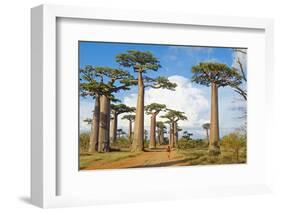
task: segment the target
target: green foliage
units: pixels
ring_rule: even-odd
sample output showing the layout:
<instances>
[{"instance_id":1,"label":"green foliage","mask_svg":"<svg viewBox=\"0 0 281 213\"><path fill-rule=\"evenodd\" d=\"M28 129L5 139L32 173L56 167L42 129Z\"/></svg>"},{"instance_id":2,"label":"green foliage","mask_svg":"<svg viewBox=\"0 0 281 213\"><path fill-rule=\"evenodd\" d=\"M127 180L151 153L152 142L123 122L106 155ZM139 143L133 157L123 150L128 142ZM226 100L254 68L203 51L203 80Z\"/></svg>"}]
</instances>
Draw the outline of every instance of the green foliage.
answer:
<instances>
[{"instance_id":1,"label":"green foliage","mask_svg":"<svg viewBox=\"0 0 281 213\"><path fill-rule=\"evenodd\" d=\"M238 132L233 132L223 137L221 141L221 147L222 147L225 149L223 150L232 151L234 156L235 156L237 161L239 160L239 151L244 148L245 150L246 146L246 136Z\"/></svg>"},{"instance_id":2,"label":"green foliage","mask_svg":"<svg viewBox=\"0 0 281 213\"><path fill-rule=\"evenodd\" d=\"M133 68L134 72L142 73L146 73L149 70L153 71L157 71L161 66L157 58L150 52L149 51L143 52L135 50L128 50L127 52L119 54L116 56L116 60L121 66ZM174 90L177 85L176 84L169 81L166 77L162 77L152 78L148 76L144 76L143 79L144 87L149 87L157 89L162 88L172 90ZM136 80L134 82L136 85Z\"/></svg>"},{"instance_id":3,"label":"green foliage","mask_svg":"<svg viewBox=\"0 0 281 213\"><path fill-rule=\"evenodd\" d=\"M123 119L131 121L134 121L135 119L135 115L131 114L126 114L128 115L125 115L121 118Z\"/></svg>"},{"instance_id":4,"label":"green foliage","mask_svg":"<svg viewBox=\"0 0 281 213\"><path fill-rule=\"evenodd\" d=\"M177 86L177 84L175 83L170 82L167 77L160 76L156 78L151 78L147 76L146 77L145 75L144 80L145 87L150 87L156 89L162 88L164 89L168 89L174 91Z\"/></svg>"},{"instance_id":5,"label":"green foliage","mask_svg":"<svg viewBox=\"0 0 281 213\"><path fill-rule=\"evenodd\" d=\"M158 120L156 124L157 128L158 128L162 130L165 130L166 128L165 124L163 123L165 122L159 121Z\"/></svg>"},{"instance_id":6,"label":"green foliage","mask_svg":"<svg viewBox=\"0 0 281 213\"><path fill-rule=\"evenodd\" d=\"M192 72L193 74L192 81L206 86L210 86L211 83L215 83L217 85L223 87L227 86L236 87L242 83L242 77L236 69L228 67L226 64L214 63L208 62L204 62L206 63L199 63L199 64L192 67Z\"/></svg>"},{"instance_id":7,"label":"green foliage","mask_svg":"<svg viewBox=\"0 0 281 213\"><path fill-rule=\"evenodd\" d=\"M118 115L124 113L129 112L133 112L135 111L135 107L130 107L124 104L111 104L111 107L112 111Z\"/></svg>"},{"instance_id":8,"label":"green foliage","mask_svg":"<svg viewBox=\"0 0 281 213\"><path fill-rule=\"evenodd\" d=\"M181 139L177 142L177 148L181 150L184 150L196 148L206 148L208 145L203 140L199 139L194 140L190 139L191 140L187 140L183 138Z\"/></svg>"},{"instance_id":9,"label":"green foliage","mask_svg":"<svg viewBox=\"0 0 281 213\"><path fill-rule=\"evenodd\" d=\"M143 52L135 50L129 50L125 53L119 54L116 56L116 60L121 66L126 67L133 67L134 71L137 72L144 72L144 73L148 70L157 71L161 66L158 60L151 52L147 51Z\"/></svg>"},{"instance_id":10,"label":"green foliage","mask_svg":"<svg viewBox=\"0 0 281 213\"><path fill-rule=\"evenodd\" d=\"M164 104L152 103L150 104L145 106L145 108L144 108L146 112L148 115L153 114L157 114L161 111L166 109L166 105Z\"/></svg>"},{"instance_id":11,"label":"green foliage","mask_svg":"<svg viewBox=\"0 0 281 213\"><path fill-rule=\"evenodd\" d=\"M204 123L202 126L203 129L208 130L210 129L210 123Z\"/></svg>"},{"instance_id":12,"label":"green foliage","mask_svg":"<svg viewBox=\"0 0 281 213\"><path fill-rule=\"evenodd\" d=\"M121 138L117 138L116 142L112 143L111 147L117 150L120 149L125 149L125 150L130 148L131 146L131 144L127 138L123 136L119 137Z\"/></svg>"},{"instance_id":13,"label":"green foliage","mask_svg":"<svg viewBox=\"0 0 281 213\"><path fill-rule=\"evenodd\" d=\"M172 122L176 122L180 120L187 120L187 118L184 114L184 112L182 112L174 110L168 109L168 111L165 115L161 116L161 118L165 118Z\"/></svg>"},{"instance_id":14,"label":"green foliage","mask_svg":"<svg viewBox=\"0 0 281 213\"><path fill-rule=\"evenodd\" d=\"M182 138L187 141L191 140L191 136L194 134L187 132L189 131L184 131L183 134Z\"/></svg>"},{"instance_id":15,"label":"green foliage","mask_svg":"<svg viewBox=\"0 0 281 213\"><path fill-rule=\"evenodd\" d=\"M79 137L79 143L80 149L80 153L87 152L89 148L89 145L90 137L89 133L81 133Z\"/></svg>"},{"instance_id":16,"label":"green foliage","mask_svg":"<svg viewBox=\"0 0 281 213\"><path fill-rule=\"evenodd\" d=\"M87 118L84 120L83 121L89 125L92 123L92 119L91 118Z\"/></svg>"},{"instance_id":17,"label":"green foliage","mask_svg":"<svg viewBox=\"0 0 281 213\"><path fill-rule=\"evenodd\" d=\"M80 94L82 97L87 96L95 97L98 96L105 95L112 100L117 101L113 95L115 93L121 90L129 90L131 85L137 84L132 75L128 72L121 69L117 69L109 67L103 67L86 65L84 68L80 69Z\"/></svg>"}]
</instances>

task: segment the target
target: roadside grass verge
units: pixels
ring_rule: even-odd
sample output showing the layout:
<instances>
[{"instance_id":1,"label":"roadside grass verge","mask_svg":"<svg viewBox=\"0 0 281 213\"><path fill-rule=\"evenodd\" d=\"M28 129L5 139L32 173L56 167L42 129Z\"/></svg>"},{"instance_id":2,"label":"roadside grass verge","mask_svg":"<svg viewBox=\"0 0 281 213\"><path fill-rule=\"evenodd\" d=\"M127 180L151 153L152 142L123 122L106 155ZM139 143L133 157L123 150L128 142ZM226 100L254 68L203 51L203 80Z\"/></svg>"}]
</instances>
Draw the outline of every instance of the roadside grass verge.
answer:
<instances>
[{"instance_id":1,"label":"roadside grass verge","mask_svg":"<svg viewBox=\"0 0 281 213\"><path fill-rule=\"evenodd\" d=\"M134 157L140 154L141 153L134 153L122 151L117 151L117 152L99 153L90 154L88 153L81 153L80 156L80 169L84 169L91 165L92 165L96 162L101 161L105 163L109 163L117 161L128 158Z\"/></svg>"}]
</instances>

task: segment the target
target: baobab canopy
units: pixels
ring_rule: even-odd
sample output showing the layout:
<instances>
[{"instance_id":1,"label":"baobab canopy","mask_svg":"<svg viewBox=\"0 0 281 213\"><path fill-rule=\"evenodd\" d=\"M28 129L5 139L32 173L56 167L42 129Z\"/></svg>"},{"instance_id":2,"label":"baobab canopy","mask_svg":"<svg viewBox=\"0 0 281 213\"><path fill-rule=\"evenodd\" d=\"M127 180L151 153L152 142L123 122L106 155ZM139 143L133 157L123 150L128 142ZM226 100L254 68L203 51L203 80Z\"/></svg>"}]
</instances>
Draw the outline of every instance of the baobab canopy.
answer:
<instances>
[{"instance_id":1,"label":"baobab canopy","mask_svg":"<svg viewBox=\"0 0 281 213\"><path fill-rule=\"evenodd\" d=\"M202 62L192 67L192 72L193 74L192 81L206 86L210 86L211 83L214 83L220 87L230 86L233 87L241 84L242 82L242 77L239 73L235 68L231 68L225 64L207 62L207 63Z\"/></svg>"},{"instance_id":2,"label":"baobab canopy","mask_svg":"<svg viewBox=\"0 0 281 213\"><path fill-rule=\"evenodd\" d=\"M116 56L116 60L121 66L126 67L133 67L135 72L141 72L146 73L147 70L150 70L157 71L161 66L158 60L151 52L147 51L143 52L135 50L129 50L125 53L119 54Z\"/></svg>"}]
</instances>

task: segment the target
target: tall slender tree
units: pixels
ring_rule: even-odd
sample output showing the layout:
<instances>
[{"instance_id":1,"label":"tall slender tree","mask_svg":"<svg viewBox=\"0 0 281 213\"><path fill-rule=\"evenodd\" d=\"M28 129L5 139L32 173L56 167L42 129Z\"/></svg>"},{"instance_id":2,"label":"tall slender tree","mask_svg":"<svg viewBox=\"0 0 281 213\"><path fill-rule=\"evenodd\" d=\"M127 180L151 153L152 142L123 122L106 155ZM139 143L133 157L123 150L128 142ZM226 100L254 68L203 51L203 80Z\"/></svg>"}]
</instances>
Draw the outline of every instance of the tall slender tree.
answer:
<instances>
[{"instance_id":1,"label":"tall slender tree","mask_svg":"<svg viewBox=\"0 0 281 213\"><path fill-rule=\"evenodd\" d=\"M150 115L151 116L150 129L150 135L149 148L156 148L156 118L158 114L166 109L166 105L162 104L154 103L152 103L146 106L145 107L146 114Z\"/></svg>"},{"instance_id":2,"label":"tall slender tree","mask_svg":"<svg viewBox=\"0 0 281 213\"><path fill-rule=\"evenodd\" d=\"M121 114L126 113L133 112L135 111L135 107L130 107L124 104L111 104L111 111L113 118L112 117L113 121L112 133L113 133L112 137L112 141L113 143L116 142L117 131L118 125L118 116Z\"/></svg>"},{"instance_id":3,"label":"tall slender tree","mask_svg":"<svg viewBox=\"0 0 281 213\"><path fill-rule=\"evenodd\" d=\"M128 50L127 52L117 55L116 58L117 61L121 66L133 68L134 72L137 73L138 94L136 110L136 116L134 130L134 135L132 147L131 151L135 152L139 151L143 151L144 147L144 96L145 88L149 87L157 89L160 88L164 88L173 90L176 86L176 84L172 83L165 77L151 78L147 76L142 76L149 71L157 71L161 66L157 58L149 51L143 52L135 50Z\"/></svg>"},{"instance_id":4,"label":"tall slender tree","mask_svg":"<svg viewBox=\"0 0 281 213\"><path fill-rule=\"evenodd\" d=\"M202 126L202 127L206 132L206 136L207 142L209 145L209 135L210 123L204 123Z\"/></svg>"},{"instance_id":5,"label":"tall slender tree","mask_svg":"<svg viewBox=\"0 0 281 213\"><path fill-rule=\"evenodd\" d=\"M228 86L235 87L241 84L241 76L236 70L229 67L225 64L215 63L211 63L207 62L205 63L200 63L192 67L192 72L193 74L192 81L206 86L211 86L211 122L210 133L209 154L212 155L220 155L219 134L219 125L218 102L218 88Z\"/></svg>"},{"instance_id":6,"label":"tall slender tree","mask_svg":"<svg viewBox=\"0 0 281 213\"><path fill-rule=\"evenodd\" d=\"M166 127L164 123L165 122L159 121L156 123L157 129L157 135L158 141L158 145L164 144L164 135L166 132Z\"/></svg>"},{"instance_id":7,"label":"tall slender tree","mask_svg":"<svg viewBox=\"0 0 281 213\"><path fill-rule=\"evenodd\" d=\"M135 115L131 114L126 114L128 115L125 115L121 118L124 119L125 119L129 121L128 135L128 139L131 144L132 142L132 123L133 123L135 119Z\"/></svg>"},{"instance_id":8,"label":"tall slender tree","mask_svg":"<svg viewBox=\"0 0 281 213\"><path fill-rule=\"evenodd\" d=\"M177 142L178 127L178 123L177 122L181 120L187 120L187 118L184 114L184 112L168 109L167 113L164 115L160 117L167 119L168 119L168 123L170 124L170 145L172 148L175 147L175 146Z\"/></svg>"}]
</instances>

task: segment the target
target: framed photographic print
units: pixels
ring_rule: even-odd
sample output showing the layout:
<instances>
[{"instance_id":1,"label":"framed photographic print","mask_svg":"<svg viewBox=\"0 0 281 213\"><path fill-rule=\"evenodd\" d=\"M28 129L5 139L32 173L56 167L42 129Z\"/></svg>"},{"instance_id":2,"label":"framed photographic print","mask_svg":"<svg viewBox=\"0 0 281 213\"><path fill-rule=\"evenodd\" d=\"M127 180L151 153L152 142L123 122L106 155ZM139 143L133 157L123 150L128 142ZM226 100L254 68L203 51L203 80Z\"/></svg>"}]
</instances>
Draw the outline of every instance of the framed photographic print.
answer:
<instances>
[{"instance_id":1,"label":"framed photographic print","mask_svg":"<svg viewBox=\"0 0 281 213\"><path fill-rule=\"evenodd\" d=\"M116 11L91 8L44 5L32 9L32 169L32 186L31 191L32 203L42 207L85 205L104 203L133 202L148 200L162 200L204 196L263 193L270 191L270 166L267 160L270 143L268 137L272 116L268 112L272 106L272 99L269 92L273 84L268 84L273 77L272 66L272 21L267 19L205 16L192 16L184 14L165 14L140 11Z\"/></svg>"}]
</instances>

